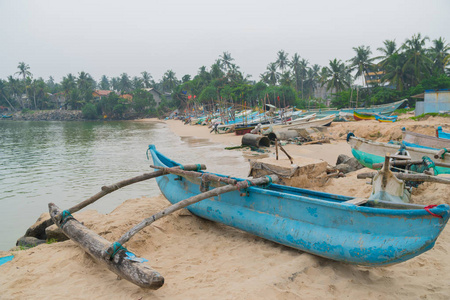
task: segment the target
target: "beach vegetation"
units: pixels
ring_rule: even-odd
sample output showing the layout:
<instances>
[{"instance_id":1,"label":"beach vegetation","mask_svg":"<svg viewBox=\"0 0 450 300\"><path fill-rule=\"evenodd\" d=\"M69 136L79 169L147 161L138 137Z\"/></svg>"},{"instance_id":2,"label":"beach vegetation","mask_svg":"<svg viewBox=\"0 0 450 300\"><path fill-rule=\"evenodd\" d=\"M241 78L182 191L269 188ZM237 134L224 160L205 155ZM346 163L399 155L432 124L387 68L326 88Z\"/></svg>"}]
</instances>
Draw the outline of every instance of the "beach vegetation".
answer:
<instances>
[{"instance_id":1,"label":"beach vegetation","mask_svg":"<svg viewBox=\"0 0 450 300\"><path fill-rule=\"evenodd\" d=\"M176 73L169 67L160 80L155 80L149 71L144 71L136 76L130 76L124 72L117 76L102 75L98 82L86 71L81 71L76 74L69 73L58 82L51 76L46 80L33 75L31 66L24 62L19 62L15 73L0 81L0 106L8 107L9 111L23 111L54 109L82 110L86 118L95 119L102 115L112 119L128 117L161 116L176 108L203 109L209 110L234 104L238 107L257 107L261 109L266 102L279 107L295 106L299 108L320 108L329 106L338 108L375 105L388 103L407 98L409 107L414 107L415 100L412 96L423 93L427 90L450 89L450 44L442 37L432 38L418 33L402 42L385 39L375 51L365 45L353 46L354 56L347 58L331 57L326 65L321 66L310 61L296 52L291 56L283 48L275 54L272 61L265 63L267 69L256 78L252 78L244 72L230 52L224 51L211 63L200 66L196 75L184 74L179 81ZM155 89L164 100L157 104L151 93L147 89ZM93 96L96 89L111 93L98 96Z\"/></svg>"}]
</instances>

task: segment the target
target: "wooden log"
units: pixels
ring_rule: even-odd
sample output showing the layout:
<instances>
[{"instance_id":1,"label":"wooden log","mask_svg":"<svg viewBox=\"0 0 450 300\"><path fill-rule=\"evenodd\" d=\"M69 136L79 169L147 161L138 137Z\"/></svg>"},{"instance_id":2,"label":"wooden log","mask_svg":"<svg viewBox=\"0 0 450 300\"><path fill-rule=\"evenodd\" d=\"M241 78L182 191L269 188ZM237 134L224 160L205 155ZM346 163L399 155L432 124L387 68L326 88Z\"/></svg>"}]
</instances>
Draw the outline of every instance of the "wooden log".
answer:
<instances>
[{"instance_id":1,"label":"wooden log","mask_svg":"<svg viewBox=\"0 0 450 300\"><path fill-rule=\"evenodd\" d=\"M258 178L250 180L239 181L234 185L228 185L216 188L181 201L177 203L172 205L150 217L145 219L131 229L126 233L119 238L117 242L121 245L125 244L130 239L137 233L144 228L150 225L155 221L176 211L203 200L217 196L221 194L227 193L233 191L247 188L253 185L261 185L266 184L271 181L276 183L278 180L278 176L274 175L270 175ZM113 243L103 253L105 256L113 250ZM267 178L270 177L271 179Z\"/></svg>"},{"instance_id":2,"label":"wooden log","mask_svg":"<svg viewBox=\"0 0 450 300\"><path fill-rule=\"evenodd\" d=\"M330 143L330 141L327 137L327 139L324 139L307 142L301 144L303 145L318 144L326 143Z\"/></svg>"},{"instance_id":3,"label":"wooden log","mask_svg":"<svg viewBox=\"0 0 450 300\"><path fill-rule=\"evenodd\" d=\"M408 181L416 181L433 182L437 183L450 184L450 179L434 176L422 174L412 174L398 173L394 173L394 174L398 179ZM373 178L376 174L375 172L372 172L368 173L361 173L357 175L357 178L360 179Z\"/></svg>"},{"instance_id":4,"label":"wooden log","mask_svg":"<svg viewBox=\"0 0 450 300\"><path fill-rule=\"evenodd\" d=\"M98 262L104 264L110 270L119 276L143 288L156 290L164 284L164 278L157 272L145 263L129 260L125 250L122 249L118 250L113 259L109 259L109 256L105 258L104 251L111 243L107 240L88 229L73 217L69 217L62 221L61 216L62 212L54 203L49 203L49 211L52 219L70 239L76 243Z\"/></svg>"}]
</instances>

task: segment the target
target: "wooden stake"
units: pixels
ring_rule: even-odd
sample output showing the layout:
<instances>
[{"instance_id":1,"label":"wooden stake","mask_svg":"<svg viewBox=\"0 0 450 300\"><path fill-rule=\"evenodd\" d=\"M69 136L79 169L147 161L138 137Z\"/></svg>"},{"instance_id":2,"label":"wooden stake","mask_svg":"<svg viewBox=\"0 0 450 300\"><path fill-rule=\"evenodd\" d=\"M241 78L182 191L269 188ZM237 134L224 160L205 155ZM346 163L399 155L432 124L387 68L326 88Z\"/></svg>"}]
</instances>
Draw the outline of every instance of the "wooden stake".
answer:
<instances>
[{"instance_id":1,"label":"wooden stake","mask_svg":"<svg viewBox=\"0 0 450 300\"><path fill-rule=\"evenodd\" d=\"M275 148L276 152L276 160L278 160L278 141L275 137L275 146L276 150Z\"/></svg>"},{"instance_id":2,"label":"wooden stake","mask_svg":"<svg viewBox=\"0 0 450 300\"><path fill-rule=\"evenodd\" d=\"M285 150L281 145L282 144L279 145L280 149L281 150L286 154L289 159L292 165L293 163L293 159L292 158Z\"/></svg>"}]
</instances>

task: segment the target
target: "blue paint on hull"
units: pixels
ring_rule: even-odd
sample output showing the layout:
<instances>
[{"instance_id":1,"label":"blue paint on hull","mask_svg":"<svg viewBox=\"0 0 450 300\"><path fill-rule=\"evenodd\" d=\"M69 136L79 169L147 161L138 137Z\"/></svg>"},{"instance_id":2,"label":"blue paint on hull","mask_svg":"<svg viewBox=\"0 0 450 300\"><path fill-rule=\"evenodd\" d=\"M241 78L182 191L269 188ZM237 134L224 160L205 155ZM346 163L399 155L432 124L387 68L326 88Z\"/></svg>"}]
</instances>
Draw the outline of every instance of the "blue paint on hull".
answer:
<instances>
[{"instance_id":1,"label":"blue paint on hull","mask_svg":"<svg viewBox=\"0 0 450 300\"><path fill-rule=\"evenodd\" d=\"M390 265L410 259L432 248L438 236L448 220L450 208L447 204L432 208L433 213L443 216L443 218L434 217L422 208L412 205L410 209L388 209L359 206L343 203L354 198L273 184L269 188L252 187L248 188L248 196L241 196L239 191L232 192L202 201L188 207L191 212L198 216L234 227L278 243L333 260L369 266ZM200 180L177 179L176 175L165 175L156 179L162 192L171 203L175 203L200 193L199 186ZM151 145L150 150L155 165L160 166L171 167L179 164L164 156Z\"/></svg>"}]
</instances>

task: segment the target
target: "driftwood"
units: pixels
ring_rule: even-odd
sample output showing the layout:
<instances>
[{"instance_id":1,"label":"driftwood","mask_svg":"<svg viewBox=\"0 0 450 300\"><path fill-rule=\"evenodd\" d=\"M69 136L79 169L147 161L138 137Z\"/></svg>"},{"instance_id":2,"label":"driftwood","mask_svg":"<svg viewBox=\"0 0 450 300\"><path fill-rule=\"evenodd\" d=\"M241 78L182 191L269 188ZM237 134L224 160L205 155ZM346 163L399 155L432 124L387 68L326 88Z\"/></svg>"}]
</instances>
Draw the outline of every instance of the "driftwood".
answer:
<instances>
[{"instance_id":1,"label":"driftwood","mask_svg":"<svg viewBox=\"0 0 450 300\"><path fill-rule=\"evenodd\" d=\"M107 268L119 276L143 288L152 289L159 289L164 283L164 279L160 274L144 263L131 260L129 260L125 250L121 248L112 259L106 258L103 256L105 250L111 243L85 227L73 217L69 217L61 222L61 215L62 211L54 204L50 202L49 207L49 211L52 219L70 239L74 241L97 261L107 266Z\"/></svg>"},{"instance_id":2,"label":"driftwood","mask_svg":"<svg viewBox=\"0 0 450 300\"><path fill-rule=\"evenodd\" d=\"M435 182L437 183L450 184L450 179L433 176L422 174L414 174L398 173L394 173L397 178L401 180L414 181ZM357 175L357 178L360 179L372 178L378 173L372 172L368 172L370 173L361 173Z\"/></svg>"},{"instance_id":3,"label":"driftwood","mask_svg":"<svg viewBox=\"0 0 450 300\"><path fill-rule=\"evenodd\" d=\"M286 155L289 159L291 164L293 164L293 160L292 158L281 145L280 143L279 147L281 151L282 150Z\"/></svg>"},{"instance_id":4,"label":"driftwood","mask_svg":"<svg viewBox=\"0 0 450 300\"><path fill-rule=\"evenodd\" d=\"M72 207L67 210L72 214L95 202L104 196L123 187L139 182L167 174L167 171L160 170L150 173L146 173L135 177L124 180L108 186L102 186L101 191L87 199ZM32 233L34 237L35 236L45 236L45 229L53 224L54 224L52 219L48 219L41 224L45 224L34 229ZM199 166L201 170L205 170L207 166L203 165L187 165L183 166L185 170L197 170ZM31 228L29 228L24 236L27 236L27 234L31 234Z\"/></svg>"},{"instance_id":5,"label":"driftwood","mask_svg":"<svg viewBox=\"0 0 450 300\"><path fill-rule=\"evenodd\" d=\"M302 143L302 145L319 144L326 143L330 143L330 141L327 137L326 139L317 140L308 142Z\"/></svg>"},{"instance_id":6,"label":"driftwood","mask_svg":"<svg viewBox=\"0 0 450 300\"><path fill-rule=\"evenodd\" d=\"M270 181L274 182L278 181L278 177L275 175L270 175L270 180L268 176L250 180L240 181L233 185L228 185L216 188L200 194L181 201L177 203L172 205L150 217L145 219L119 238L116 243L123 245L128 241L137 233L144 228L150 225L155 221L176 211L183 208L200 201L233 191L247 188L253 185L261 185L269 183ZM103 251L104 256L108 255L113 249L113 245L112 243L104 253Z\"/></svg>"}]
</instances>

